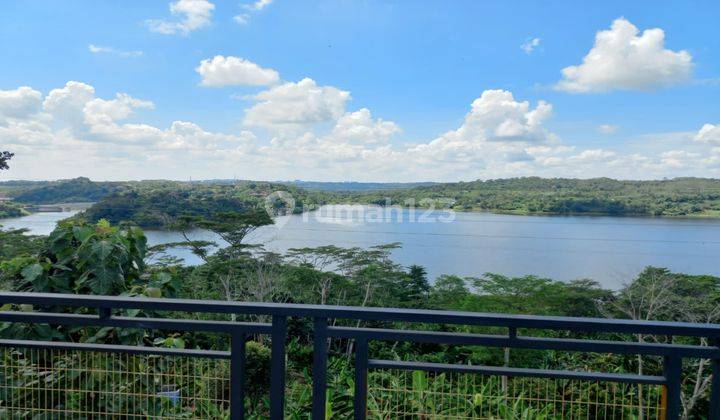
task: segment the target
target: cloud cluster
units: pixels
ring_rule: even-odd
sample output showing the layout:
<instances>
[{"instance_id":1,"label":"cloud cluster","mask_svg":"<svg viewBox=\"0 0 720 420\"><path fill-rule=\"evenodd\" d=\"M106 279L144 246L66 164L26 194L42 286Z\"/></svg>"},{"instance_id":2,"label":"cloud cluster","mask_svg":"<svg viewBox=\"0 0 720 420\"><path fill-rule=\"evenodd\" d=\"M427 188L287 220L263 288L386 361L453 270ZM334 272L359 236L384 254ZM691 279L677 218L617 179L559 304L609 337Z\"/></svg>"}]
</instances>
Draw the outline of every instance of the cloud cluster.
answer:
<instances>
[{"instance_id":1,"label":"cloud cluster","mask_svg":"<svg viewBox=\"0 0 720 420\"><path fill-rule=\"evenodd\" d=\"M195 30L210 26L213 11L215 7L214 4L207 0L178 0L170 4L169 8L172 15L177 18L173 20L157 19L146 20L146 24L151 31L163 34L170 35L179 34L186 35Z\"/></svg>"},{"instance_id":2,"label":"cloud cluster","mask_svg":"<svg viewBox=\"0 0 720 420\"><path fill-rule=\"evenodd\" d=\"M703 125L694 138L697 141L709 143L716 143L720 144L720 125L708 124Z\"/></svg>"},{"instance_id":3,"label":"cloud cluster","mask_svg":"<svg viewBox=\"0 0 720 420\"><path fill-rule=\"evenodd\" d=\"M391 121L385 121L381 119L373 119L370 110L365 107L360 110L343 114L337 121L330 135L334 139L338 141L350 143L358 142L364 144L377 144L389 142L391 137L401 131L400 127L395 123Z\"/></svg>"},{"instance_id":4,"label":"cloud cluster","mask_svg":"<svg viewBox=\"0 0 720 420\"><path fill-rule=\"evenodd\" d=\"M0 91L0 143L18 154L12 177L29 178L53 178L85 175L100 179L176 178L217 178L237 176L250 179L296 179L387 181L439 180L444 181L531 175L540 176L648 178L688 175L720 176L720 126L707 124L694 133L675 133L660 142L645 141L646 148L622 153L611 149L584 148L564 142L545 126L552 113L552 105L541 100L534 104L516 98L507 90L487 90L472 102L461 124L432 139L401 144L394 139L402 131L397 123L376 117L367 107L349 111L350 93L337 87L320 85L306 77L298 82L288 82L273 86L253 96L245 114L245 128L233 133L211 132L190 121L173 121L165 128L141 122L144 113L152 112L154 103L121 93L109 98L97 97L94 87L81 82L71 81L45 95L29 87ZM252 127L261 127L263 132L253 132Z\"/></svg>"},{"instance_id":5,"label":"cloud cluster","mask_svg":"<svg viewBox=\"0 0 720 420\"><path fill-rule=\"evenodd\" d=\"M273 131L294 130L306 128L316 124L338 119L344 112L346 103L350 98L350 93L331 86L319 86L313 79L305 78L297 82L287 82L257 94L251 98L257 102L245 112L244 123L249 126L259 126Z\"/></svg>"},{"instance_id":6,"label":"cloud cluster","mask_svg":"<svg viewBox=\"0 0 720 420\"><path fill-rule=\"evenodd\" d=\"M17 119L22 119L38 112L42 103L42 94L38 91L26 86L12 90L0 91L0 124L10 118Z\"/></svg>"},{"instance_id":7,"label":"cloud cluster","mask_svg":"<svg viewBox=\"0 0 720 420\"><path fill-rule=\"evenodd\" d=\"M582 64L567 67L562 70L562 79L555 87L560 90L577 93L605 92L615 90L647 90L660 86L668 86L689 80L693 70L692 56L686 51L673 51L664 47L665 34L662 29L656 28L643 31L640 36L638 28L626 19L620 18L614 21L610 29L599 31L596 35L594 46L583 59Z\"/></svg>"}]
</instances>

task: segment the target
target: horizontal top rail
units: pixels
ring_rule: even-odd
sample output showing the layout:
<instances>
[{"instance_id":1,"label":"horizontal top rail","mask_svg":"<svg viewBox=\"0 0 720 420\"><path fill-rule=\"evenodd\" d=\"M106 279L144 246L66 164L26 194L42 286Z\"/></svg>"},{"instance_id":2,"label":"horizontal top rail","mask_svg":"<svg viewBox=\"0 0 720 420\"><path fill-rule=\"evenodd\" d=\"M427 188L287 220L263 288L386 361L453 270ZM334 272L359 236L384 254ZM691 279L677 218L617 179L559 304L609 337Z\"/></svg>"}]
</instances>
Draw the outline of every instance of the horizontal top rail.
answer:
<instances>
[{"instance_id":1,"label":"horizontal top rail","mask_svg":"<svg viewBox=\"0 0 720 420\"><path fill-rule=\"evenodd\" d=\"M482 334L458 333L393 329L342 327L328 327L328 335L332 337L345 338L362 338L368 340L403 341L421 343L426 343L460 345L474 345L496 347L521 348L543 350L561 350L597 353L615 353L655 355L659 356L680 355L687 357L720 359L720 349L715 346L708 346L673 344L645 342L633 342L581 339L538 337L525 337Z\"/></svg>"},{"instance_id":2,"label":"horizontal top rail","mask_svg":"<svg viewBox=\"0 0 720 420\"><path fill-rule=\"evenodd\" d=\"M334 318L419 323L450 324L552 330L564 330L578 332L609 332L635 334L651 334L716 338L720 339L720 324L672 322L664 321L641 321L618 319L522 315L454 311L344 306L282 303L243 302L116 296L106 296L42 293L0 292L0 304L27 304L41 306L59 306L82 307L102 309L138 309L160 311L245 314L302 317Z\"/></svg>"}]
</instances>

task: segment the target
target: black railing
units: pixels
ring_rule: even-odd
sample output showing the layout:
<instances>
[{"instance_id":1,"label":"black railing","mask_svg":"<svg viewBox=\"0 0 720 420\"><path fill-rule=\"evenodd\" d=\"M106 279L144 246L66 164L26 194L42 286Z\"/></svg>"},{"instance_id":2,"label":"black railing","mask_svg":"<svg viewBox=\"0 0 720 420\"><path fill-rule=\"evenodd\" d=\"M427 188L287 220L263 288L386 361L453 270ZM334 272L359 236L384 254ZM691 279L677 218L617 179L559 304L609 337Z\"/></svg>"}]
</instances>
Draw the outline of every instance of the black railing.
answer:
<instances>
[{"instance_id":1,"label":"black railing","mask_svg":"<svg viewBox=\"0 0 720 420\"><path fill-rule=\"evenodd\" d=\"M284 419L286 384L286 344L289 317L313 319L314 333L312 419L324 419L327 388L328 340L332 338L354 339L355 374L354 409L355 419L365 419L367 408L368 370L389 369L440 372L456 372L509 377L532 377L659 385L664 387L662 414L666 419L677 419L681 414L681 388L683 359L711 359L713 375L708 418L720 419L720 325L670 322L492 314L484 313L269 303L260 303L56 294L0 292L0 304L32 305L47 311L0 311L0 322L16 323L208 332L227 334L232 338L230 352L190 349L143 347L100 344L0 339L0 347L71 350L99 352L200 357L230 360L230 415L232 419L243 419L245 410L244 397L246 337L251 334L270 335L271 342L270 419ZM663 373L659 376L614 373L445 364L371 359L367 344L372 341L393 341L543 350L659 356L663 358ZM518 330L566 331L576 333L612 333L707 338L710 346L630 341L541 337L519 334ZM480 334L380 328L329 326L329 319L343 319L357 321L391 321L407 323L447 324L505 328L507 334ZM116 312L132 309L190 313L206 313L266 316L271 322L239 322L165 318L146 318L119 316ZM97 310L97 315L47 312L48 308L87 308Z\"/></svg>"}]
</instances>

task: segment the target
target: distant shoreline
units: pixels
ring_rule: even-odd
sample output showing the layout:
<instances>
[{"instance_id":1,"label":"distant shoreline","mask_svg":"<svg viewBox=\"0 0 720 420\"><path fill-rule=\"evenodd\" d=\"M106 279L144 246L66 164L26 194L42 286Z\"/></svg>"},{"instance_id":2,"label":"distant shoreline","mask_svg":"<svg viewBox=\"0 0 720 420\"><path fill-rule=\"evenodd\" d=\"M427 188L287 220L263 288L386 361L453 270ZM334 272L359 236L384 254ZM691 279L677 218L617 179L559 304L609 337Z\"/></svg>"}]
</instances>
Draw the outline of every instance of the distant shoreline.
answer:
<instances>
[{"instance_id":1,"label":"distant shoreline","mask_svg":"<svg viewBox=\"0 0 720 420\"><path fill-rule=\"evenodd\" d=\"M685 215L653 215L645 213L627 214L619 214L595 212L535 212L513 211L504 211L480 208L466 209L446 208L448 209L434 209L434 211L451 211L459 213L487 213L501 215L552 217L571 216L576 217L580 216L597 217L628 218L667 219L716 219L720 220L720 212L691 214ZM358 206L371 206L383 208L387 208L388 206L372 203L364 203L334 202L321 205L317 208L308 210L308 212L316 212L320 207L337 205ZM427 207L415 207L419 211L425 211L431 208ZM409 206L397 205L392 205L404 209L409 209Z\"/></svg>"}]
</instances>

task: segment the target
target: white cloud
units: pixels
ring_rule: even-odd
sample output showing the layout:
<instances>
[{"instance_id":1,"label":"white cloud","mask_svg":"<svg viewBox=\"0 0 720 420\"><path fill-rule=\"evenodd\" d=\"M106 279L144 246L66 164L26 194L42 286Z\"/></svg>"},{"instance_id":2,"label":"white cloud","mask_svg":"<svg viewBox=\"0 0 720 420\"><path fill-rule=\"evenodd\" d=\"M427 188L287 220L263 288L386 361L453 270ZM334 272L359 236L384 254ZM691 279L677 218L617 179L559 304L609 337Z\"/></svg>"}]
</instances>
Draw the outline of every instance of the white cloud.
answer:
<instances>
[{"instance_id":1,"label":"white cloud","mask_svg":"<svg viewBox=\"0 0 720 420\"><path fill-rule=\"evenodd\" d=\"M105 47L97 46L93 44L89 44L88 46L88 50L93 53L96 54L110 52L113 50L109 47Z\"/></svg>"},{"instance_id":2,"label":"white cloud","mask_svg":"<svg viewBox=\"0 0 720 420\"><path fill-rule=\"evenodd\" d=\"M536 107L532 109L528 101L516 101L511 92L503 90L485 90L481 96L473 101L470 112L466 115L462 125L458 129L449 131L429 142L415 145L407 150L408 157L424 167L429 168L439 177L450 177L453 173L503 173L514 168L526 166L535 159L529 151L531 147L543 144L550 145L558 142L557 136L544 129L543 122L552 114L552 105L540 100Z\"/></svg>"},{"instance_id":3,"label":"white cloud","mask_svg":"<svg viewBox=\"0 0 720 420\"><path fill-rule=\"evenodd\" d=\"M342 142L357 142L369 144L386 143L390 140L391 136L401 131L397 124L391 121L384 121L381 119L373 119L370 110L363 108L357 111L345 113L338 120L330 135L331 138Z\"/></svg>"},{"instance_id":4,"label":"white cloud","mask_svg":"<svg viewBox=\"0 0 720 420\"><path fill-rule=\"evenodd\" d=\"M318 86L315 81L309 78L305 78L296 83L288 82L259 93L251 98L258 102L245 112L244 123L249 126L258 126L273 130L296 129L337 119L344 113L346 103L350 98L350 93L331 86Z\"/></svg>"},{"instance_id":5,"label":"white cloud","mask_svg":"<svg viewBox=\"0 0 720 420\"><path fill-rule=\"evenodd\" d=\"M86 103L94 98L95 91L94 87L81 82L73 81L68 81L64 87L51 90L44 100L43 105L44 110L52 115L57 121L69 123L70 125L79 126L84 120L83 110Z\"/></svg>"},{"instance_id":6,"label":"white cloud","mask_svg":"<svg viewBox=\"0 0 720 420\"><path fill-rule=\"evenodd\" d=\"M525 41L520 47L526 54L531 54L536 48L540 46L541 41L540 38L533 38Z\"/></svg>"},{"instance_id":7,"label":"white cloud","mask_svg":"<svg viewBox=\"0 0 720 420\"><path fill-rule=\"evenodd\" d=\"M93 44L89 44L88 49L91 53L96 54L109 54L116 55L122 57L135 57L142 56L144 52L137 50L133 50L129 51L119 50L112 47L100 46Z\"/></svg>"},{"instance_id":8,"label":"white cloud","mask_svg":"<svg viewBox=\"0 0 720 420\"><path fill-rule=\"evenodd\" d=\"M531 109L529 101L515 101L512 93L504 90L485 90L481 96L473 101L470 113L466 115L464 123L453 135L464 140L475 141L527 141L531 142L545 140L547 135L540 124L552 113L552 106L544 101L539 101L536 107Z\"/></svg>"},{"instance_id":9,"label":"white cloud","mask_svg":"<svg viewBox=\"0 0 720 420\"><path fill-rule=\"evenodd\" d=\"M170 21L161 19L151 19L146 21L147 26L151 31L167 35L178 34L186 35L195 30L209 26L211 22L212 13L215 7L214 4L207 0L180 0L170 3L169 7L172 15L177 17L178 19Z\"/></svg>"},{"instance_id":10,"label":"white cloud","mask_svg":"<svg viewBox=\"0 0 720 420\"><path fill-rule=\"evenodd\" d=\"M720 143L720 125L708 124L704 124L703 126L694 137L694 140L704 142Z\"/></svg>"},{"instance_id":11,"label":"white cloud","mask_svg":"<svg viewBox=\"0 0 720 420\"><path fill-rule=\"evenodd\" d=\"M611 134L616 133L619 129L620 128L616 125L610 124L602 124L597 127L597 129L600 133L607 134Z\"/></svg>"},{"instance_id":12,"label":"white cloud","mask_svg":"<svg viewBox=\"0 0 720 420\"><path fill-rule=\"evenodd\" d=\"M581 162L602 160L610 158L616 156L616 152L610 150L600 149L587 149L576 155L570 156L568 159L572 161L581 161Z\"/></svg>"},{"instance_id":13,"label":"white cloud","mask_svg":"<svg viewBox=\"0 0 720 420\"><path fill-rule=\"evenodd\" d=\"M258 0L253 3L244 5L245 8L249 10L253 10L258 11L262 10L268 6L274 1L272 0Z\"/></svg>"},{"instance_id":14,"label":"white cloud","mask_svg":"<svg viewBox=\"0 0 720 420\"><path fill-rule=\"evenodd\" d=\"M204 86L215 87L241 85L255 86L272 85L278 83L280 79L277 71L269 68L262 68L258 64L242 58L231 56L226 57L218 55L211 59L202 60L196 71L202 76L202 80L201 84Z\"/></svg>"},{"instance_id":15,"label":"white cloud","mask_svg":"<svg viewBox=\"0 0 720 420\"><path fill-rule=\"evenodd\" d=\"M116 121L128 118L135 109L154 109L154 105L152 102L134 98L127 94L122 93L118 93L115 99L107 100L96 98L87 102L83 108L84 118L85 123L91 126L100 125L105 125L113 123Z\"/></svg>"},{"instance_id":16,"label":"white cloud","mask_svg":"<svg viewBox=\"0 0 720 420\"><path fill-rule=\"evenodd\" d=\"M233 20L237 23L241 25L247 25L250 21L253 14L256 14L261 12L273 2L273 0L258 0L253 3L246 4L242 5L243 9L244 9L250 13L244 12L233 16Z\"/></svg>"},{"instance_id":17,"label":"white cloud","mask_svg":"<svg viewBox=\"0 0 720 420\"><path fill-rule=\"evenodd\" d=\"M242 5L243 9L251 13L240 13L232 18L237 23L241 25L247 25L249 22L253 14L259 13L273 2L273 0L258 0L252 3Z\"/></svg>"},{"instance_id":18,"label":"white cloud","mask_svg":"<svg viewBox=\"0 0 720 420\"><path fill-rule=\"evenodd\" d=\"M673 85L690 79L693 67L691 55L686 51L673 51L664 47L665 33L660 28L648 29L639 34L639 29L623 17L614 21L610 29L599 31L596 35L594 46L584 58L582 64L567 67L562 70L563 79L557 84L556 89L576 93L604 92L615 90L646 90L661 86Z\"/></svg>"},{"instance_id":19,"label":"white cloud","mask_svg":"<svg viewBox=\"0 0 720 420\"><path fill-rule=\"evenodd\" d=\"M40 111L42 102L42 94L38 91L26 86L11 90L0 90L0 122L9 119L20 119L25 118Z\"/></svg>"},{"instance_id":20,"label":"white cloud","mask_svg":"<svg viewBox=\"0 0 720 420\"><path fill-rule=\"evenodd\" d=\"M233 18L234 21L239 24L244 25L248 24L250 16L249 14L245 13L240 13L242 14L235 15Z\"/></svg>"},{"instance_id":21,"label":"white cloud","mask_svg":"<svg viewBox=\"0 0 720 420\"><path fill-rule=\"evenodd\" d=\"M660 161L663 166L670 168L678 169L686 167L698 158L701 157L701 154L689 152L684 150L669 150L671 151L664 152L660 154Z\"/></svg>"}]
</instances>

